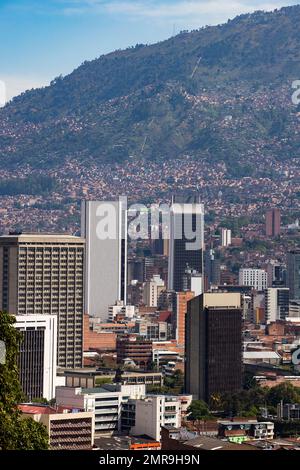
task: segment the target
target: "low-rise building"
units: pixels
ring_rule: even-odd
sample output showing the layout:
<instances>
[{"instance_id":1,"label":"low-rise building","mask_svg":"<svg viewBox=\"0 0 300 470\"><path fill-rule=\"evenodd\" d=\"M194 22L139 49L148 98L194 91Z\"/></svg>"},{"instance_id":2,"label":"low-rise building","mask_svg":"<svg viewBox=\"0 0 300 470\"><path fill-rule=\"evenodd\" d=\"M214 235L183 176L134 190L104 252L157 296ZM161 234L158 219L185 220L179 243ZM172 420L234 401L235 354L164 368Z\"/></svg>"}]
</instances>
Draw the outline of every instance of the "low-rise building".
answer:
<instances>
[{"instance_id":1,"label":"low-rise building","mask_svg":"<svg viewBox=\"0 0 300 470\"><path fill-rule=\"evenodd\" d=\"M145 385L141 384L135 385L105 384L98 388L64 387L57 387L56 392L56 401L59 406L67 406L82 409L93 413L94 417L94 424L95 434L121 432L121 417L122 405L127 402L130 398L134 399L138 399L145 396Z\"/></svg>"},{"instance_id":2,"label":"low-rise building","mask_svg":"<svg viewBox=\"0 0 300 470\"><path fill-rule=\"evenodd\" d=\"M80 411L77 409L70 409L59 407L56 409L46 405L26 404L22 404L18 406L22 414L22 418L31 418L40 423L46 426L49 437L49 446L51 450L92 450L94 442L94 417L92 412Z\"/></svg>"},{"instance_id":3,"label":"low-rise building","mask_svg":"<svg viewBox=\"0 0 300 470\"><path fill-rule=\"evenodd\" d=\"M286 404L288 403L279 403L277 406L277 415L278 419L286 420L290 421L291 420L300 420L300 404L298 403Z\"/></svg>"},{"instance_id":4,"label":"low-rise building","mask_svg":"<svg viewBox=\"0 0 300 470\"><path fill-rule=\"evenodd\" d=\"M131 435L146 435L158 441L161 441L161 426L167 426L176 428L181 426L181 403L178 397L174 396L158 395L148 395L147 397L132 401L132 405L135 406L135 423L131 430Z\"/></svg>"}]
</instances>

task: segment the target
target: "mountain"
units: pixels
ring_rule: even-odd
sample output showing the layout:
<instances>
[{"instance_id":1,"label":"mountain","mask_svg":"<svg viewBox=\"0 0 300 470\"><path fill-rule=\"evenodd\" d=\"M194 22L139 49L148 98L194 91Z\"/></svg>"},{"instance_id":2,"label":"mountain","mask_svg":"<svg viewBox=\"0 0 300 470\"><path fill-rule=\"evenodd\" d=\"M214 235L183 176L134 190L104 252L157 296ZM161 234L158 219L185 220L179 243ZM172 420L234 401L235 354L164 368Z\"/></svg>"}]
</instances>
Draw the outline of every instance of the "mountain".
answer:
<instances>
[{"instance_id":1,"label":"mountain","mask_svg":"<svg viewBox=\"0 0 300 470\"><path fill-rule=\"evenodd\" d=\"M223 162L232 176L246 175L257 168L257 160L263 165L268 159L297 158L299 154L299 108L292 103L292 82L300 78L300 6L293 6L269 13L261 12L239 16L223 25L203 28L190 32L185 31L167 40L150 46L142 45L104 55L93 61L86 62L66 77L58 77L47 87L26 92L13 100L0 111L0 168L8 169L28 165L32 168L56 168L73 159L85 163L111 163L142 158L159 160L169 160L189 155L214 163Z\"/></svg>"}]
</instances>

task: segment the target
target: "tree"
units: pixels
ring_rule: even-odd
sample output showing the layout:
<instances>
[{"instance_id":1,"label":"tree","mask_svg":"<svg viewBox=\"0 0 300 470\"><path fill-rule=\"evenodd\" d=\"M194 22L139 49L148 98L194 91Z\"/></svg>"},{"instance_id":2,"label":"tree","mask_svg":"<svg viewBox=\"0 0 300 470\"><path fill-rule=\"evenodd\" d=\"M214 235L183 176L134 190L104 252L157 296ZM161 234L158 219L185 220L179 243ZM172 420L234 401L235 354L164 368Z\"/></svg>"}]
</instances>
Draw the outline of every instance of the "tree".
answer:
<instances>
[{"instance_id":1,"label":"tree","mask_svg":"<svg viewBox=\"0 0 300 470\"><path fill-rule=\"evenodd\" d=\"M202 400L194 400L188 408L187 412L189 413L188 416L188 420L192 420L194 421L203 419L207 418L206 419L210 417L210 414L209 409L206 403Z\"/></svg>"},{"instance_id":2,"label":"tree","mask_svg":"<svg viewBox=\"0 0 300 470\"><path fill-rule=\"evenodd\" d=\"M176 370L172 376L170 377L166 377L164 381L165 386L168 388L170 393L178 394L176 393L182 393L184 385L184 378L183 374L180 370Z\"/></svg>"},{"instance_id":3,"label":"tree","mask_svg":"<svg viewBox=\"0 0 300 470\"><path fill-rule=\"evenodd\" d=\"M2 312L0 315L0 340L3 341L6 347L6 354L5 363L0 365L0 450L44 450L48 448L48 434L45 426L32 420L31 418L23 419L21 413L18 408L18 405L24 398L18 376L17 359L19 349L19 345L22 339L21 334L14 328L15 318L7 313Z\"/></svg>"},{"instance_id":4,"label":"tree","mask_svg":"<svg viewBox=\"0 0 300 470\"><path fill-rule=\"evenodd\" d=\"M275 407L282 401L285 403L300 403L300 393L296 390L298 389L291 384L285 382L270 389L267 394L267 401L268 405Z\"/></svg>"}]
</instances>

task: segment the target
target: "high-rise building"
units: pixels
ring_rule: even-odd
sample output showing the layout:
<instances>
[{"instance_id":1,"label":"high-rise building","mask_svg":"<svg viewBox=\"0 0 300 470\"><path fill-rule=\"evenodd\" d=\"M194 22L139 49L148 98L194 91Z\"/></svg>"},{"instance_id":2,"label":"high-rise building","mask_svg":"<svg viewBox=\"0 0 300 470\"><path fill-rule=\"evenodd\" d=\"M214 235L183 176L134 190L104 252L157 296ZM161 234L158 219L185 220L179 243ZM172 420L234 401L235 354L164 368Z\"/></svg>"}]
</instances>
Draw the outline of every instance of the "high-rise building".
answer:
<instances>
[{"instance_id":1,"label":"high-rise building","mask_svg":"<svg viewBox=\"0 0 300 470\"><path fill-rule=\"evenodd\" d=\"M174 311L172 315L172 325L175 338L177 342L178 346L184 350L185 344L185 328L187 308L188 301L195 297L195 293L191 291L187 291L181 292L176 293L176 305Z\"/></svg>"},{"instance_id":2,"label":"high-rise building","mask_svg":"<svg viewBox=\"0 0 300 470\"><path fill-rule=\"evenodd\" d=\"M300 300L300 250L293 250L288 253L287 260L287 286L290 290L290 298L293 300Z\"/></svg>"},{"instance_id":3,"label":"high-rise building","mask_svg":"<svg viewBox=\"0 0 300 470\"><path fill-rule=\"evenodd\" d=\"M122 198L118 201L83 201L82 208L82 221L81 232L82 236L86 238L86 256L85 277L86 283L85 312L91 316L100 318L106 320L109 305L114 305L116 301L123 301L126 305L127 269L127 213L126 200Z\"/></svg>"},{"instance_id":4,"label":"high-rise building","mask_svg":"<svg viewBox=\"0 0 300 470\"><path fill-rule=\"evenodd\" d=\"M54 399L55 395L56 366L57 354L57 315L18 315L16 318L15 328L22 333L22 340L19 347L18 363L19 375L23 393L31 400L35 398L45 398L48 400Z\"/></svg>"},{"instance_id":5,"label":"high-rise building","mask_svg":"<svg viewBox=\"0 0 300 470\"><path fill-rule=\"evenodd\" d=\"M58 323L57 365L66 368L82 367L84 278L84 262L85 240L78 237L62 235L21 234L0 237L0 309L14 315L56 315Z\"/></svg>"},{"instance_id":6,"label":"high-rise building","mask_svg":"<svg viewBox=\"0 0 300 470\"><path fill-rule=\"evenodd\" d=\"M188 310L186 318L186 344L185 387L187 393L191 393L195 399L201 399L209 403L214 395L226 392L235 392L241 388L242 380L242 321L241 298L240 293L207 293L188 301Z\"/></svg>"},{"instance_id":7,"label":"high-rise building","mask_svg":"<svg viewBox=\"0 0 300 470\"><path fill-rule=\"evenodd\" d=\"M231 240L232 236L231 231L230 229L222 228L221 235L221 243L222 247L227 247L231 245Z\"/></svg>"},{"instance_id":8,"label":"high-rise building","mask_svg":"<svg viewBox=\"0 0 300 470\"><path fill-rule=\"evenodd\" d=\"M289 315L289 288L268 288L265 292L265 313L266 323L270 323L279 320L285 320Z\"/></svg>"},{"instance_id":9,"label":"high-rise building","mask_svg":"<svg viewBox=\"0 0 300 470\"><path fill-rule=\"evenodd\" d=\"M187 198L176 196L173 199L170 214L170 230L169 261L168 284L169 289L179 292L184 290L184 280L185 272L187 268L197 271L199 274L203 274L203 257L204 235L204 206L200 202L199 197Z\"/></svg>"},{"instance_id":10,"label":"high-rise building","mask_svg":"<svg viewBox=\"0 0 300 470\"><path fill-rule=\"evenodd\" d=\"M279 208L272 208L266 212L265 219L265 228L266 236L272 237L276 237L280 234L281 222L281 213Z\"/></svg>"},{"instance_id":11,"label":"high-rise building","mask_svg":"<svg viewBox=\"0 0 300 470\"><path fill-rule=\"evenodd\" d=\"M251 269L243 268L239 270L239 284L242 286L250 286L254 288L255 290L260 291L265 290L268 286L268 275L266 271L262 269Z\"/></svg>"},{"instance_id":12,"label":"high-rise building","mask_svg":"<svg viewBox=\"0 0 300 470\"><path fill-rule=\"evenodd\" d=\"M204 260L204 266L205 278L207 285L207 289L209 289L212 285L216 286L220 285L221 280L220 275L220 259L217 258L216 254L214 249L210 249L205 251Z\"/></svg>"}]
</instances>

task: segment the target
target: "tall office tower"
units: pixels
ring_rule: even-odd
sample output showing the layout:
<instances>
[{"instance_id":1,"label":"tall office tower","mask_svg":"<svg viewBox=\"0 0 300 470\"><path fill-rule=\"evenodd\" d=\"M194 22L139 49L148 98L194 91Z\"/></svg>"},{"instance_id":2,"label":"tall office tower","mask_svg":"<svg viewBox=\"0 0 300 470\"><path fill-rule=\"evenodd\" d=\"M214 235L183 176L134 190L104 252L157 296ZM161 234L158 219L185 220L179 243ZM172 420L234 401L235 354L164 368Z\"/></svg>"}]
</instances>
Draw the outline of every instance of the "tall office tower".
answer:
<instances>
[{"instance_id":1,"label":"tall office tower","mask_svg":"<svg viewBox=\"0 0 300 470\"><path fill-rule=\"evenodd\" d=\"M0 237L0 309L15 315L30 315L35 314L58 315L58 343L57 366L65 368L82 367L84 278L84 262L85 240L78 237L62 235L20 234Z\"/></svg>"},{"instance_id":2,"label":"tall office tower","mask_svg":"<svg viewBox=\"0 0 300 470\"><path fill-rule=\"evenodd\" d=\"M200 202L199 197L184 198L176 195L173 199L170 214L170 233L169 256L168 287L170 290L174 290L178 292L183 291L184 285L184 277L187 267L198 272L199 274L203 274L203 257L204 235L204 206Z\"/></svg>"},{"instance_id":3,"label":"tall office tower","mask_svg":"<svg viewBox=\"0 0 300 470\"><path fill-rule=\"evenodd\" d=\"M240 389L242 384L242 322L241 297L239 293L206 293L189 301L186 319L186 337L185 348L186 354L185 377L185 388L187 393L191 393L195 399L201 399L209 403L214 395L226 392L234 392Z\"/></svg>"},{"instance_id":4,"label":"tall office tower","mask_svg":"<svg viewBox=\"0 0 300 470\"><path fill-rule=\"evenodd\" d=\"M272 237L276 237L280 234L281 222L281 214L280 209L276 208L275 208L268 210L265 215L265 230L266 236Z\"/></svg>"},{"instance_id":5,"label":"tall office tower","mask_svg":"<svg viewBox=\"0 0 300 470\"><path fill-rule=\"evenodd\" d=\"M265 290L268 286L268 275L266 271L262 269L253 269L241 268L239 271L239 284L242 286L250 286L254 288L255 290L260 291Z\"/></svg>"},{"instance_id":6,"label":"tall office tower","mask_svg":"<svg viewBox=\"0 0 300 470\"><path fill-rule=\"evenodd\" d=\"M267 324L273 322L277 320L285 320L289 315L289 288L268 288L265 292L265 316Z\"/></svg>"},{"instance_id":7,"label":"tall office tower","mask_svg":"<svg viewBox=\"0 0 300 470\"><path fill-rule=\"evenodd\" d=\"M227 247L231 245L231 241L232 237L231 231L230 229L222 228L221 235L221 243L222 247Z\"/></svg>"},{"instance_id":8,"label":"tall office tower","mask_svg":"<svg viewBox=\"0 0 300 470\"><path fill-rule=\"evenodd\" d=\"M15 328L21 332L23 338L19 348L18 365L21 386L24 394L31 400L34 398L45 398L48 400L54 399L55 395L56 364L57 358L57 315L37 315L17 315L16 318Z\"/></svg>"},{"instance_id":9,"label":"tall office tower","mask_svg":"<svg viewBox=\"0 0 300 470\"><path fill-rule=\"evenodd\" d=\"M288 253L287 260L287 286L290 290L290 300L300 300L300 250L293 250Z\"/></svg>"},{"instance_id":10,"label":"tall office tower","mask_svg":"<svg viewBox=\"0 0 300 470\"><path fill-rule=\"evenodd\" d=\"M180 292L176 293L176 304L174 310L172 314L172 325L173 335L177 342L177 345L184 350L185 346L185 327L188 301L195 297L194 292L190 291Z\"/></svg>"},{"instance_id":11,"label":"tall office tower","mask_svg":"<svg viewBox=\"0 0 300 470\"><path fill-rule=\"evenodd\" d=\"M210 288L212 284L213 285L216 286L220 285L221 280L220 277L220 261L216 256L215 250L214 249L210 249L205 251L204 260L204 268L205 278L207 282L207 288Z\"/></svg>"},{"instance_id":12,"label":"tall office tower","mask_svg":"<svg viewBox=\"0 0 300 470\"><path fill-rule=\"evenodd\" d=\"M82 208L82 219L81 234L86 240L86 262L85 271L86 275L85 298L85 313L91 316L100 318L104 322L107 318L108 307L118 301L122 301L126 304L127 296L126 292L127 284L127 214L126 199L120 197L119 201L83 201Z\"/></svg>"}]
</instances>

